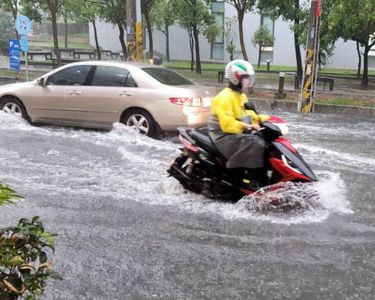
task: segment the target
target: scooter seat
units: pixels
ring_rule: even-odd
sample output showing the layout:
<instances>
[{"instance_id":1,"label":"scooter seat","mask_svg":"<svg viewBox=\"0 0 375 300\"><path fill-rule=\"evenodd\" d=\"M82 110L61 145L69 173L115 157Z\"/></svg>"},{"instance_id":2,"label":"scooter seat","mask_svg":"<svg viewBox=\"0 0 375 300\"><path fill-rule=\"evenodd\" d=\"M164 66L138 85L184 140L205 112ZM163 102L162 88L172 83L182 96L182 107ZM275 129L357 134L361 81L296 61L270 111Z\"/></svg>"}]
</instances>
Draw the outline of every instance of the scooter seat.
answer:
<instances>
[{"instance_id":1,"label":"scooter seat","mask_svg":"<svg viewBox=\"0 0 375 300\"><path fill-rule=\"evenodd\" d=\"M222 156L221 154L211 140L207 133L207 135L199 132L200 131L195 130L191 132L190 131L190 136L196 141L197 145L208 151L216 156Z\"/></svg>"}]
</instances>

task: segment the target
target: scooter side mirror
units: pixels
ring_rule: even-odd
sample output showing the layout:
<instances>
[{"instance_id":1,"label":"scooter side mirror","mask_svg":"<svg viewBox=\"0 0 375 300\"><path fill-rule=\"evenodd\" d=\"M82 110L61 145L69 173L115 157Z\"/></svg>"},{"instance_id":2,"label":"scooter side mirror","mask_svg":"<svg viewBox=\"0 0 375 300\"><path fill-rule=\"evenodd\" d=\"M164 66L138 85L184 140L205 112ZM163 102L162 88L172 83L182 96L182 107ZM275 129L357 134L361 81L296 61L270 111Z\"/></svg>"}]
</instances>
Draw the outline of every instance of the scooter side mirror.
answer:
<instances>
[{"instance_id":1,"label":"scooter side mirror","mask_svg":"<svg viewBox=\"0 0 375 300\"><path fill-rule=\"evenodd\" d=\"M256 113L257 113L256 110L254 103L251 101L249 101L244 104L244 108L247 110L252 110Z\"/></svg>"}]
</instances>

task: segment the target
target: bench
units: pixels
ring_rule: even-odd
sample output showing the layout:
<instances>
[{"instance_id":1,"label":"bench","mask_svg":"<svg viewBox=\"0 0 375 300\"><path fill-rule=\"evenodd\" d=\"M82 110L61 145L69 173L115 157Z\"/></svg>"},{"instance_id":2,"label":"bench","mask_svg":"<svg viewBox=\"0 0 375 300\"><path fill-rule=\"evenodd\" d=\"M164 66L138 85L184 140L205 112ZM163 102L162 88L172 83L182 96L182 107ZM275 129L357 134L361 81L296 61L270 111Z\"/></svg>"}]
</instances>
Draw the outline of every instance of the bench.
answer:
<instances>
[{"instance_id":1,"label":"bench","mask_svg":"<svg viewBox=\"0 0 375 300\"><path fill-rule=\"evenodd\" d=\"M28 52L27 53L28 57L32 60L33 60L34 56L44 56L46 61L47 60L49 59L52 60L53 53L51 52L53 51L30 51Z\"/></svg>"},{"instance_id":2,"label":"bench","mask_svg":"<svg viewBox=\"0 0 375 300\"><path fill-rule=\"evenodd\" d=\"M218 71L218 83L223 83L224 79L224 71Z\"/></svg>"},{"instance_id":3,"label":"bench","mask_svg":"<svg viewBox=\"0 0 375 300\"><path fill-rule=\"evenodd\" d=\"M65 53L67 52L69 56L72 56L77 49L73 48L61 48L59 49L61 53Z\"/></svg>"},{"instance_id":4,"label":"bench","mask_svg":"<svg viewBox=\"0 0 375 300\"><path fill-rule=\"evenodd\" d=\"M100 51L101 53L106 55L107 56L111 56L112 51L110 50L103 50L101 49ZM94 50L96 55L98 54L98 51L96 50Z\"/></svg>"},{"instance_id":5,"label":"bench","mask_svg":"<svg viewBox=\"0 0 375 300\"><path fill-rule=\"evenodd\" d=\"M95 60L96 56L96 55L95 51L86 51L78 50L80 51L75 50L74 52L73 50L73 57L75 60L78 56L78 59L80 59L80 56L83 55L88 55L91 60L92 56Z\"/></svg>"},{"instance_id":6,"label":"bench","mask_svg":"<svg viewBox=\"0 0 375 300\"><path fill-rule=\"evenodd\" d=\"M111 52L111 57L113 60L113 56L114 57L117 59L119 56L121 60L123 56L123 53L117 52Z\"/></svg>"},{"instance_id":7,"label":"bench","mask_svg":"<svg viewBox=\"0 0 375 300\"><path fill-rule=\"evenodd\" d=\"M334 88L334 78L320 77L318 77L317 80L317 82L323 82L324 86L323 86L325 90L326 84L327 83L329 83L329 89L331 92ZM295 89L299 89L300 87L300 83L302 80L302 78L300 76L296 75L295 78L294 87Z\"/></svg>"}]
</instances>

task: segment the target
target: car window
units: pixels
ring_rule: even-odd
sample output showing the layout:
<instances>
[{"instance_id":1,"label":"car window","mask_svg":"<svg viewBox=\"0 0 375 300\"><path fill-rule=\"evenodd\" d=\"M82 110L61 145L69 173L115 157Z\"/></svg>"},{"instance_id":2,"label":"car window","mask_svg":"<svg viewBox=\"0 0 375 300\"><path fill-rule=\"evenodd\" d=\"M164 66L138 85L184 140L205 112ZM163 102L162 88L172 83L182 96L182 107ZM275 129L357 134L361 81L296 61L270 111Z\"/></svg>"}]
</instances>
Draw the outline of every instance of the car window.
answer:
<instances>
[{"instance_id":1,"label":"car window","mask_svg":"<svg viewBox=\"0 0 375 300\"><path fill-rule=\"evenodd\" d=\"M49 85L84 85L85 82L91 68L91 66L87 65L83 65L81 66L74 66L66 68L48 77L46 84Z\"/></svg>"},{"instance_id":2,"label":"car window","mask_svg":"<svg viewBox=\"0 0 375 300\"><path fill-rule=\"evenodd\" d=\"M164 68L147 68L142 68L143 72L144 71L160 82L167 85L193 85L195 84L191 81L183 77L177 73L168 69Z\"/></svg>"},{"instance_id":3,"label":"car window","mask_svg":"<svg viewBox=\"0 0 375 300\"><path fill-rule=\"evenodd\" d=\"M135 87L137 86L133 78L128 70L122 68L109 66L97 66L95 70L91 84L92 86L123 87L125 86L130 87Z\"/></svg>"}]
</instances>

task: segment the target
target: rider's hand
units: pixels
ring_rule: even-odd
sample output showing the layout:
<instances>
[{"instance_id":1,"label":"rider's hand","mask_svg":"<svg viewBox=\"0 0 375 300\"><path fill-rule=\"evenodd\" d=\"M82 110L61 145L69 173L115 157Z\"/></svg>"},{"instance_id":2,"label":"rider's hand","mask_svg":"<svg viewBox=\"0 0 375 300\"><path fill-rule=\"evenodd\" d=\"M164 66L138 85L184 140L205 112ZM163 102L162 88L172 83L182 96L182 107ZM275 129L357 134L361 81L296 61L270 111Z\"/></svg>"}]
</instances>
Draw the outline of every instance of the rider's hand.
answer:
<instances>
[{"instance_id":1,"label":"rider's hand","mask_svg":"<svg viewBox=\"0 0 375 300\"><path fill-rule=\"evenodd\" d=\"M260 125L255 123L256 124L245 124L245 129L250 130L252 130L259 131L263 129Z\"/></svg>"}]
</instances>

